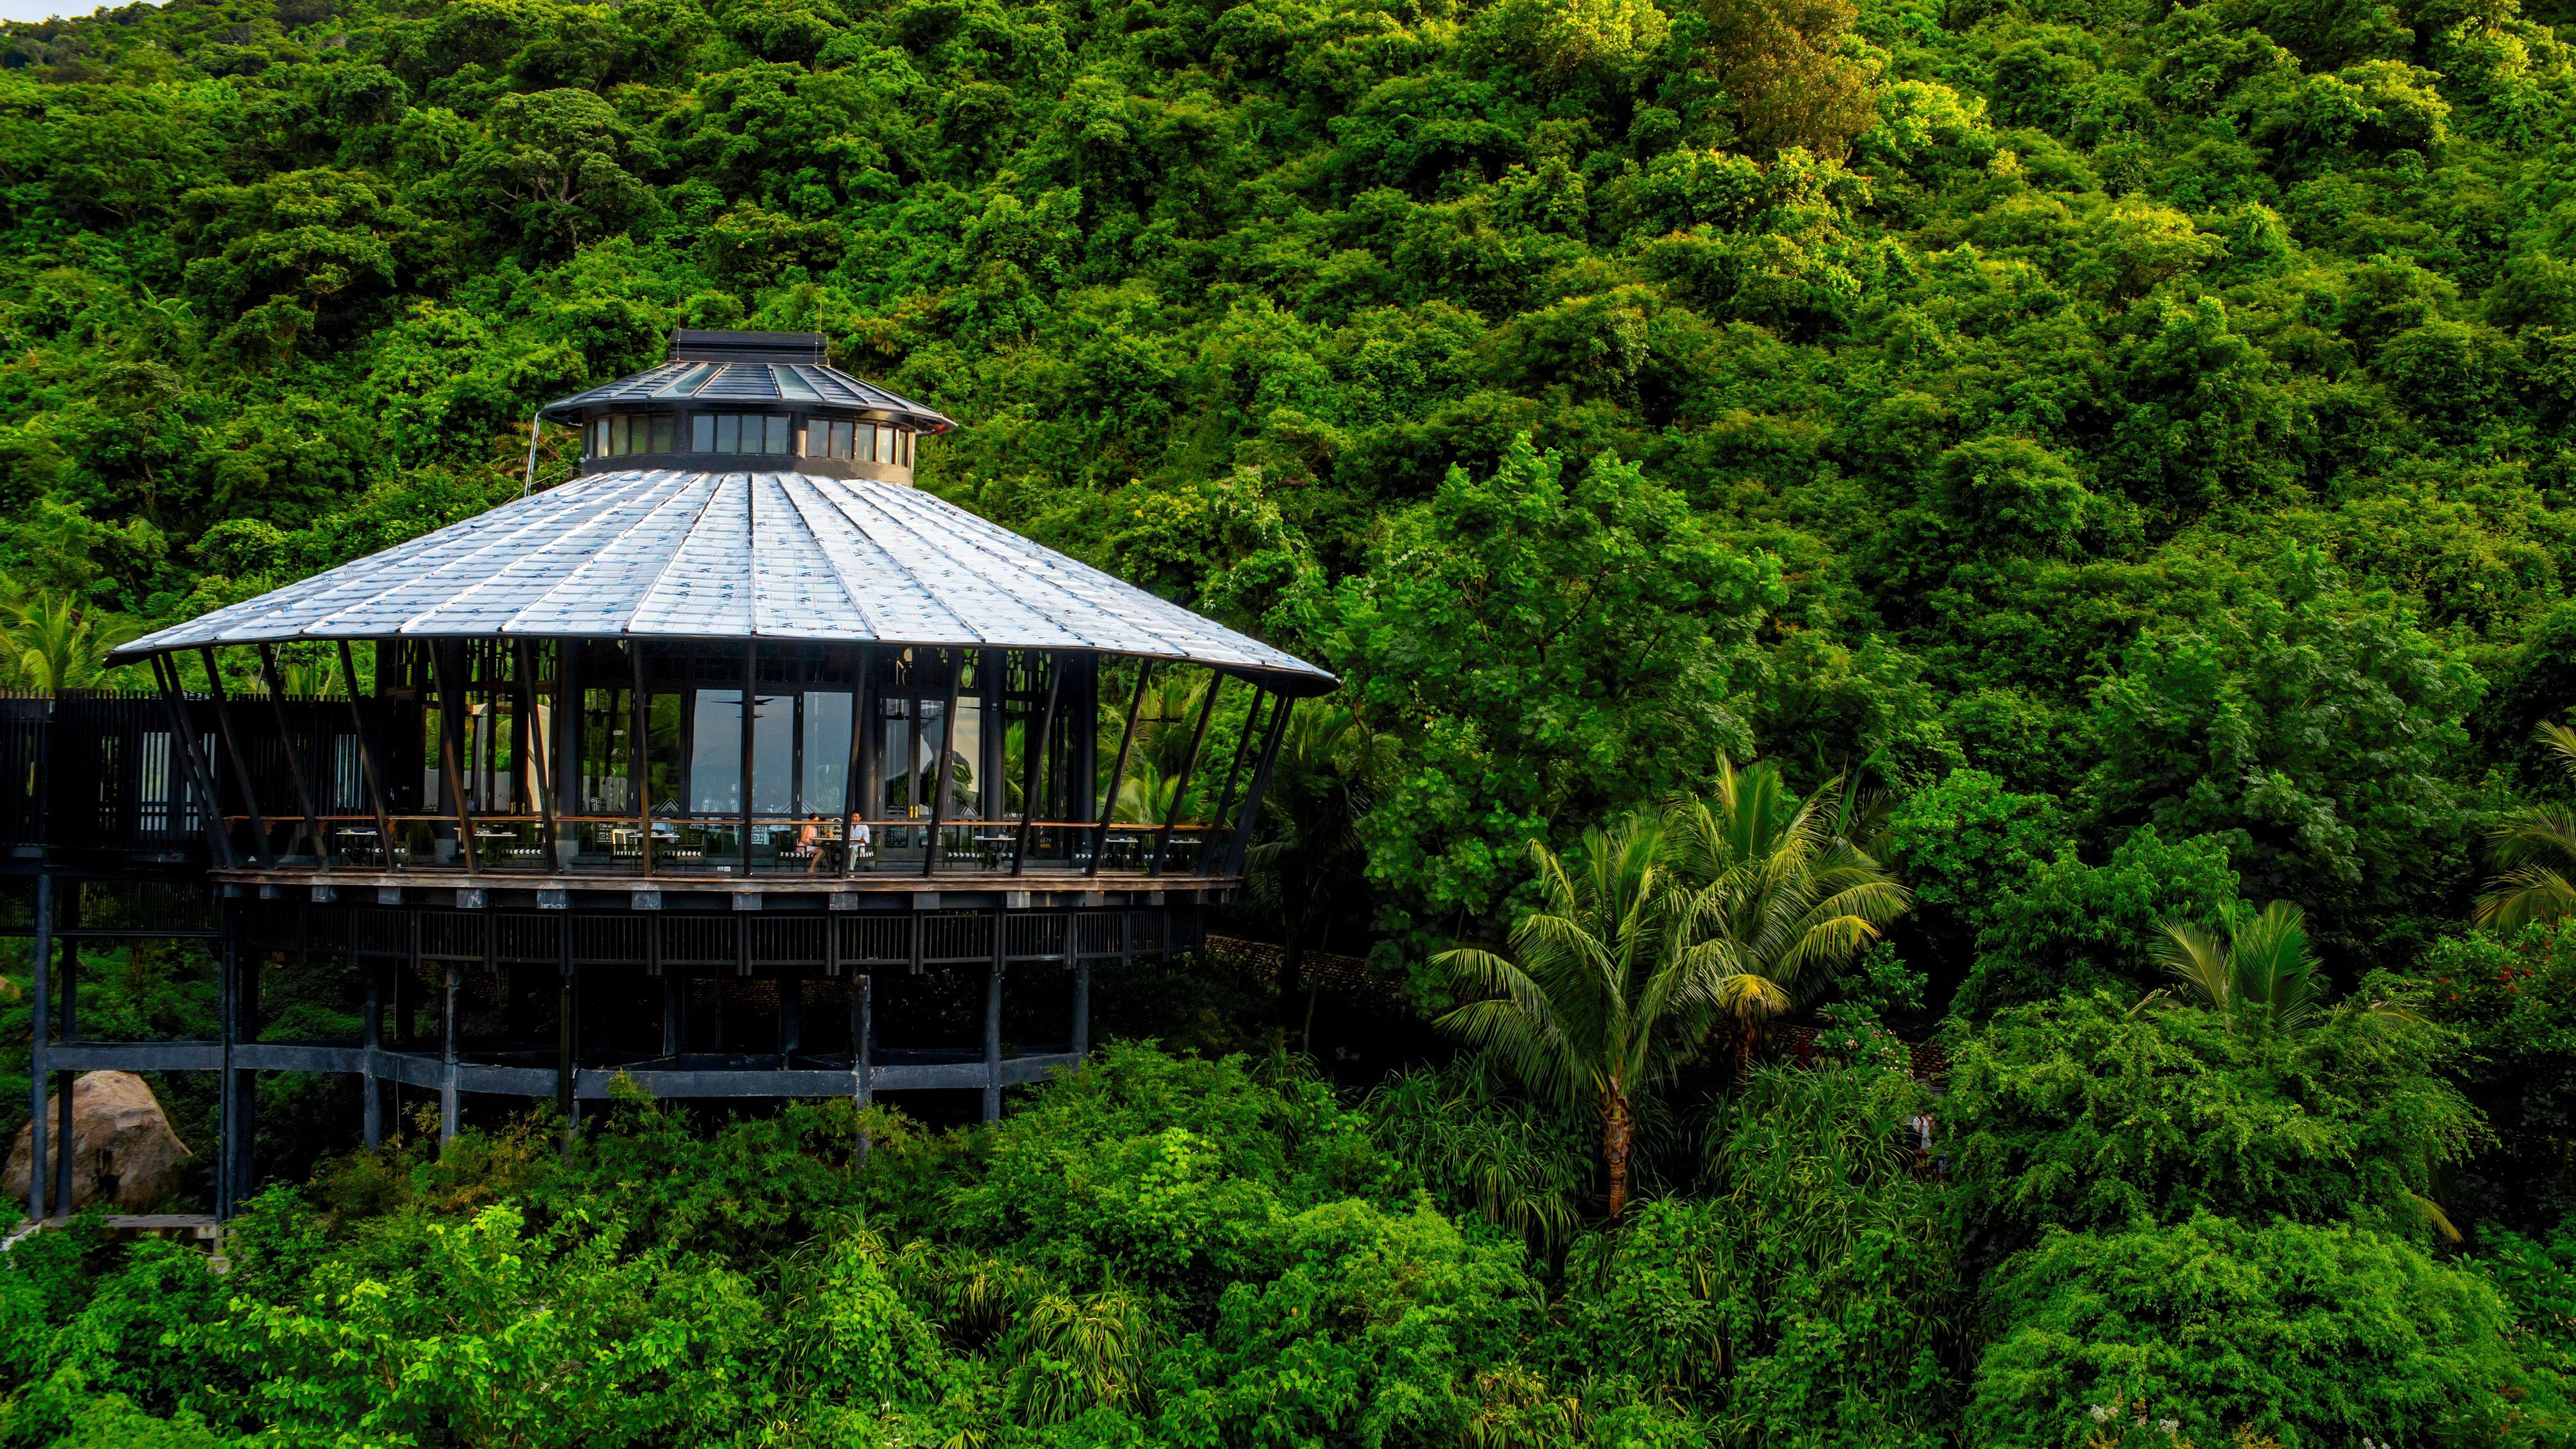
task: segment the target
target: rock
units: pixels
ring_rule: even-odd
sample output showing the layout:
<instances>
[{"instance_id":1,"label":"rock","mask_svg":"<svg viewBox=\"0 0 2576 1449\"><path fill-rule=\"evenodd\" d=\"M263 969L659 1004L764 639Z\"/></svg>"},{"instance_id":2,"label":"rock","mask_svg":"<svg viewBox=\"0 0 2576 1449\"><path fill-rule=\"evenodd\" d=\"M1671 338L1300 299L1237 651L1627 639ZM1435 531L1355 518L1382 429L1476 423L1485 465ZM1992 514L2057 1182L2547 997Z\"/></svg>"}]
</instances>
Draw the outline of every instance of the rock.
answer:
<instances>
[{"instance_id":1,"label":"rock","mask_svg":"<svg viewBox=\"0 0 2576 1449\"><path fill-rule=\"evenodd\" d=\"M71 1161L74 1210L107 1200L126 1213L146 1212L176 1192L184 1165L194 1154L176 1135L148 1085L135 1074L118 1071L92 1071L76 1077L72 1094L74 1151ZM4 1188L14 1201L23 1204L28 1196L32 1127L22 1127L9 1155ZM47 1102L48 1169L58 1160L59 1096Z\"/></svg>"}]
</instances>

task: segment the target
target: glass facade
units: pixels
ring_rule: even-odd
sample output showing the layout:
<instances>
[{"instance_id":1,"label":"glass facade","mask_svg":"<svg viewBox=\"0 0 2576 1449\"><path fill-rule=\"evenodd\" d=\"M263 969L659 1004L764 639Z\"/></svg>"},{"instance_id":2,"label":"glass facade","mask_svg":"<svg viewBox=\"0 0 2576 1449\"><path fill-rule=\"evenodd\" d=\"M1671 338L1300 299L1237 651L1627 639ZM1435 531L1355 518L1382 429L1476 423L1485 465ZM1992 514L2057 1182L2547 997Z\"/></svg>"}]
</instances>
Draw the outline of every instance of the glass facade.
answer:
<instances>
[{"instance_id":1,"label":"glass facade","mask_svg":"<svg viewBox=\"0 0 2576 1449\"><path fill-rule=\"evenodd\" d=\"M785 415L741 414L698 414L691 418L692 439L691 451L700 453L785 455L791 452L791 418Z\"/></svg>"},{"instance_id":2,"label":"glass facade","mask_svg":"<svg viewBox=\"0 0 2576 1449\"><path fill-rule=\"evenodd\" d=\"M587 451L593 456L612 456L668 453L674 451L677 418L669 414L617 414L593 420L588 426Z\"/></svg>"}]
</instances>

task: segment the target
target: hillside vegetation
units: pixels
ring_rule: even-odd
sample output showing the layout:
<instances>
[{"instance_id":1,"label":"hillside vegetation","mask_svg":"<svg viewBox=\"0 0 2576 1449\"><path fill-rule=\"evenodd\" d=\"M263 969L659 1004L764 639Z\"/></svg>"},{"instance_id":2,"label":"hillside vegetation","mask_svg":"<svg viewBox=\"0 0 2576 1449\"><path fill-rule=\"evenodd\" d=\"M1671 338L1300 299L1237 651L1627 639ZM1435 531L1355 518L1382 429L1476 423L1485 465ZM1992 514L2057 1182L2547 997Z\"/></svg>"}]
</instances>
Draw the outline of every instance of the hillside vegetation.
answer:
<instances>
[{"instance_id":1,"label":"hillside vegetation","mask_svg":"<svg viewBox=\"0 0 2576 1449\"><path fill-rule=\"evenodd\" d=\"M2576 1343L2576 818L2566 814L2576 675L2576 12L2553 0L1240 0L178 1L0 31L0 668L17 685L97 684L104 642L296 579L515 497L538 405L659 360L673 326L818 329L839 361L962 422L921 449L923 487L1335 669L1345 684L1292 730L1241 930L1288 946L1281 980L1131 1001L1124 1043L996 1126L943 1134L836 1106L714 1124L631 1102L558 1160L536 1126L338 1157L260 1199L223 1280L168 1252L48 1233L0 1267L0 1445L1667 1445L2460 1446L2576 1443L2565 1382ZM1367 954L1376 1005L1323 1018L1367 1052L1329 1081L1298 953ZM1913 1077L1890 1031L1942 1037L1946 1096ZM570 433L544 432L538 483L570 476Z\"/></svg>"}]
</instances>

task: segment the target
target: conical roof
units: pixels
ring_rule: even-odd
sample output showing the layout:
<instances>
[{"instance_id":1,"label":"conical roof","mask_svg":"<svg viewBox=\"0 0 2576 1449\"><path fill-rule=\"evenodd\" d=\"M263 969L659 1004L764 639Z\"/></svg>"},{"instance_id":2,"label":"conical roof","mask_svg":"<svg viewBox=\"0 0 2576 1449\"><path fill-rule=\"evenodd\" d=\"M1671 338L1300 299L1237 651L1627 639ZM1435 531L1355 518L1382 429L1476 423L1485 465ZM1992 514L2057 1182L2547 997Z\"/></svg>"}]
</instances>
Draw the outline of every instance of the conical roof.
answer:
<instances>
[{"instance_id":1,"label":"conical roof","mask_svg":"<svg viewBox=\"0 0 2576 1449\"><path fill-rule=\"evenodd\" d=\"M821 333L683 331L675 333L670 361L547 405L539 414L551 421L572 422L600 409L628 405L677 404L849 408L922 432L940 433L954 428L954 422L938 411L827 365Z\"/></svg>"},{"instance_id":2,"label":"conical roof","mask_svg":"<svg viewBox=\"0 0 2576 1449\"><path fill-rule=\"evenodd\" d=\"M1030 541L935 496L895 482L783 472L627 470L596 473L120 647L121 660L179 648L314 639L622 636L677 639L780 639L1097 651L1196 663L1252 674L1293 695L1324 691L1335 682L1326 671Z\"/></svg>"}]
</instances>

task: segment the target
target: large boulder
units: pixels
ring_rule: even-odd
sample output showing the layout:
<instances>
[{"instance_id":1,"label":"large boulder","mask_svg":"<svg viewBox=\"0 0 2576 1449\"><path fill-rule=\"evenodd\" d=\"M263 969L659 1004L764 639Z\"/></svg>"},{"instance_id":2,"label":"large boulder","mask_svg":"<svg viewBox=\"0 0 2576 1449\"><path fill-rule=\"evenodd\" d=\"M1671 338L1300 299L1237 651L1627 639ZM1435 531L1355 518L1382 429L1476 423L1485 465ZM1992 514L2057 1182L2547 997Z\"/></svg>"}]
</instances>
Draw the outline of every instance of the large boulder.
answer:
<instances>
[{"instance_id":1,"label":"large boulder","mask_svg":"<svg viewBox=\"0 0 2576 1449\"><path fill-rule=\"evenodd\" d=\"M148 1085L135 1074L118 1071L92 1071L76 1077L72 1093L73 1129L72 1178L74 1210L104 1201L132 1214L151 1210L177 1192L183 1167L193 1154L172 1129ZM23 1203L28 1196L32 1124L18 1133L7 1162L5 1189L11 1200ZM47 1103L48 1169L60 1160L58 1095Z\"/></svg>"}]
</instances>

